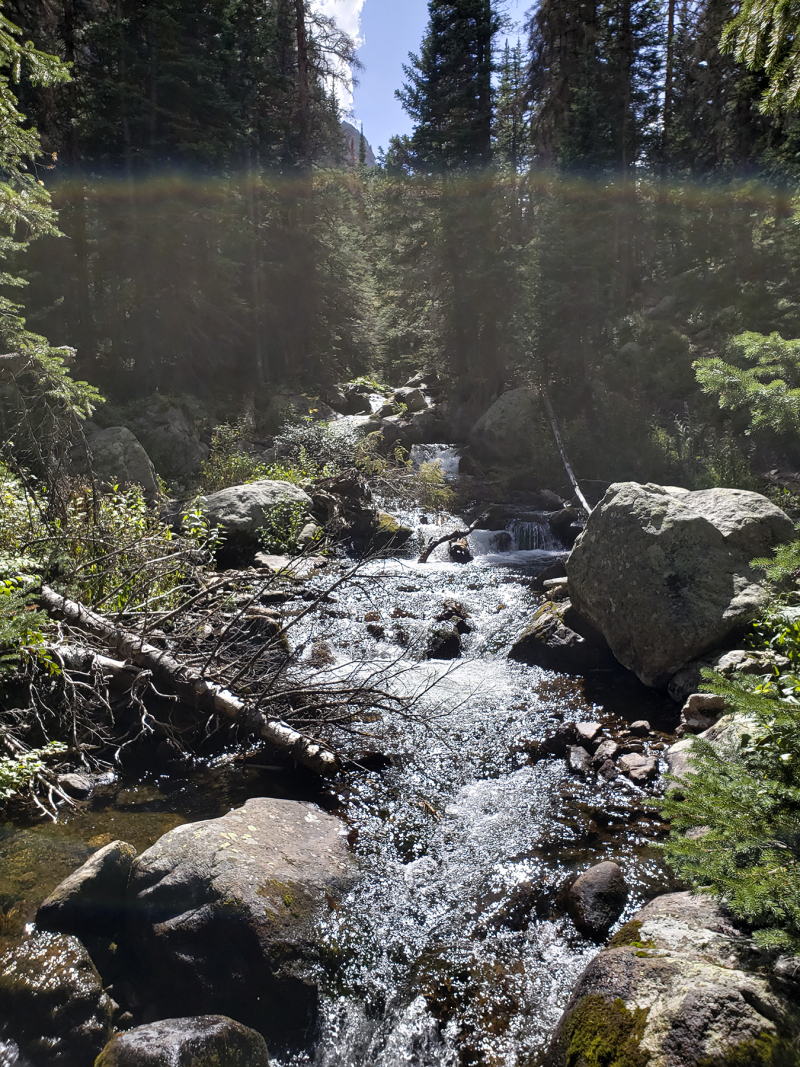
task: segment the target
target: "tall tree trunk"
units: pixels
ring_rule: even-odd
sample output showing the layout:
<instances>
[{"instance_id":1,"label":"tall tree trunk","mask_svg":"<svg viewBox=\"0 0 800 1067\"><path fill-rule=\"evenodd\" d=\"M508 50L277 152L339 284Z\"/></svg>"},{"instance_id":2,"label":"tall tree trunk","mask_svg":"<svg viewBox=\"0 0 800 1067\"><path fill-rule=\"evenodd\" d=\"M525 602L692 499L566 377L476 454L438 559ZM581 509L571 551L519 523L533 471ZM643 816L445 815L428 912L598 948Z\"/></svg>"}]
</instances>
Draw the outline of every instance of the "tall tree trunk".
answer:
<instances>
[{"instance_id":1,"label":"tall tree trunk","mask_svg":"<svg viewBox=\"0 0 800 1067\"><path fill-rule=\"evenodd\" d=\"M667 168L672 118L674 71L674 33L675 11L675 0L668 0L668 17L667 40L663 126L663 166Z\"/></svg>"}]
</instances>

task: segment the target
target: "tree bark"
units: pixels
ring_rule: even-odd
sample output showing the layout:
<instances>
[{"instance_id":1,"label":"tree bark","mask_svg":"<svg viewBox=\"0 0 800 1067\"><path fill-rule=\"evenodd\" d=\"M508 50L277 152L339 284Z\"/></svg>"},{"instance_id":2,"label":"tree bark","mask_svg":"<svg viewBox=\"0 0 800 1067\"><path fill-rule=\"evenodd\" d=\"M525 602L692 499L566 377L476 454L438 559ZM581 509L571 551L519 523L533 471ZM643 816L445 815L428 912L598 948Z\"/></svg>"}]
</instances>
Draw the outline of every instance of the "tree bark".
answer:
<instances>
[{"instance_id":1,"label":"tree bark","mask_svg":"<svg viewBox=\"0 0 800 1067\"><path fill-rule=\"evenodd\" d=\"M197 671L182 664L168 652L148 643L140 636L116 626L110 620L75 601L66 598L44 585L40 597L41 604L50 614L63 619L73 626L97 637L139 668L151 671L155 680L169 687L187 704L221 713L233 720L241 720L248 732L255 734L291 756L299 763L324 776L334 775L340 766L336 755L279 720L269 719L265 714L221 686L206 679Z\"/></svg>"}]
</instances>

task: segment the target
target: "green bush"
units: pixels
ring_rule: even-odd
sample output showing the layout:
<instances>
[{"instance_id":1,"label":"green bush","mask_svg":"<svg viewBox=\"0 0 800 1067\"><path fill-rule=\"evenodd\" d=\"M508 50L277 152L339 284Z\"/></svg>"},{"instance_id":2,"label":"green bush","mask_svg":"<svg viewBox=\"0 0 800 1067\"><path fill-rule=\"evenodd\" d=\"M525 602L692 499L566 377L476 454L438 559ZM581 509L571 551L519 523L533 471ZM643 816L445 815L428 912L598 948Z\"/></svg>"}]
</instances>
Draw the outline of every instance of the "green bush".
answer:
<instances>
[{"instance_id":1,"label":"green bush","mask_svg":"<svg viewBox=\"0 0 800 1067\"><path fill-rule=\"evenodd\" d=\"M301 550L297 540L308 520L302 503L285 502L277 505L270 510L267 523L259 530L259 541L266 552L284 555L296 555Z\"/></svg>"}]
</instances>

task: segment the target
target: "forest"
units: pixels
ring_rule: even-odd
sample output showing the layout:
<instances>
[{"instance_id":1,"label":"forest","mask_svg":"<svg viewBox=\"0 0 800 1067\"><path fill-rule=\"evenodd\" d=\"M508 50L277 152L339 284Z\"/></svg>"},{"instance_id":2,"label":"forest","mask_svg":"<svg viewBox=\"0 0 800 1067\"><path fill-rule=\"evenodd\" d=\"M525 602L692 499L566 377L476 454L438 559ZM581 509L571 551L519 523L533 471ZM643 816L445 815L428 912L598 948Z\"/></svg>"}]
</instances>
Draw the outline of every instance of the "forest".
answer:
<instances>
[{"instance_id":1,"label":"forest","mask_svg":"<svg viewBox=\"0 0 800 1067\"><path fill-rule=\"evenodd\" d=\"M800 199L800 8L796 0L535 0L517 26L501 0L428 0L428 26L395 91L413 131L374 149L345 108L360 69L358 44L311 0L0 0L0 859L0 1064L4 1067L398 1067L797 1067L800 1061Z\"/></svg>"}]
</instances>

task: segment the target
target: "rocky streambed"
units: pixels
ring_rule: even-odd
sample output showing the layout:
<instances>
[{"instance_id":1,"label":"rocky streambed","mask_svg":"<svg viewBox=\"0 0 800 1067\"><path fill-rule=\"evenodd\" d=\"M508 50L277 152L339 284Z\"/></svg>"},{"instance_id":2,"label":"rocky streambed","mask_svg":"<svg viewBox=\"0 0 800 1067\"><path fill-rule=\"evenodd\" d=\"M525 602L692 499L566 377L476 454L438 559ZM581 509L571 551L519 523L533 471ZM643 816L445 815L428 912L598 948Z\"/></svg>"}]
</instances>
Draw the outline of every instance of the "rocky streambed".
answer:
<instances>
[{"instance_id":1,"label":"rocky streambed","mask_svg":"<svg viewBox=\"0 0 800 1067\"><path fill-rule=\"evenodd\" d=\"M115 1028L128 1032L104 1052L101 1064L212 1063L222 1047L231 1064L263 1061L257 1030L266 1038L274 1065L500 1064L579 1063L588 1018L605 999L616 1005L622 1043L653 1050L652 1066L697 1063L699 1054L663 1058L655 1019L666 1033L682 983L693 974L715 1004L714 967L731 969L716 941L717 963L695 964L688 948L716 927L731 955L742 936L709 906L701 915L666 910L672 941L642 904L675 889L653 846L666 831L647 799L657 791L679 723L680 705L608 661L569 675L508 657L543 600L535 576L565 558L564 550L526 548L478 530L469 540L471 563L452 563L443 545L425 565L406 558L371 562L350 585L320 599L293 631L294 650L324 675L377 676L394 691L418 697L409 708L377 711L352 724L348 768L327 786L295 774L256 751L248 758L98 782L76 811L55 827L3 827L1 884L9 943L3 963L10 974L27 958L27 977L0 988L5 1025L2 1064L88 1064ZM735 977L724 987L743 1042L779 1025L786 992ZM338 563L309 575L279 610L300 617L312 590L323 591L336 581ZM91 852L93 864L35 917L40 901ZM640 1008L635 987L617 980L644 962L653 957ZM202 1016L237 1020L179 1024L170 1035L159 1020ZM79 990L50 1004L44 991L54 988ZM725 1046L709 1026L709 1056ZM116 884L102 879L121 866L128 872ZM677 976L659 987L652 969ZM677 964L658 963L672 952L685 955ZM615 947L596 957L609 935Z\"/></svg>"}]
</instances>

